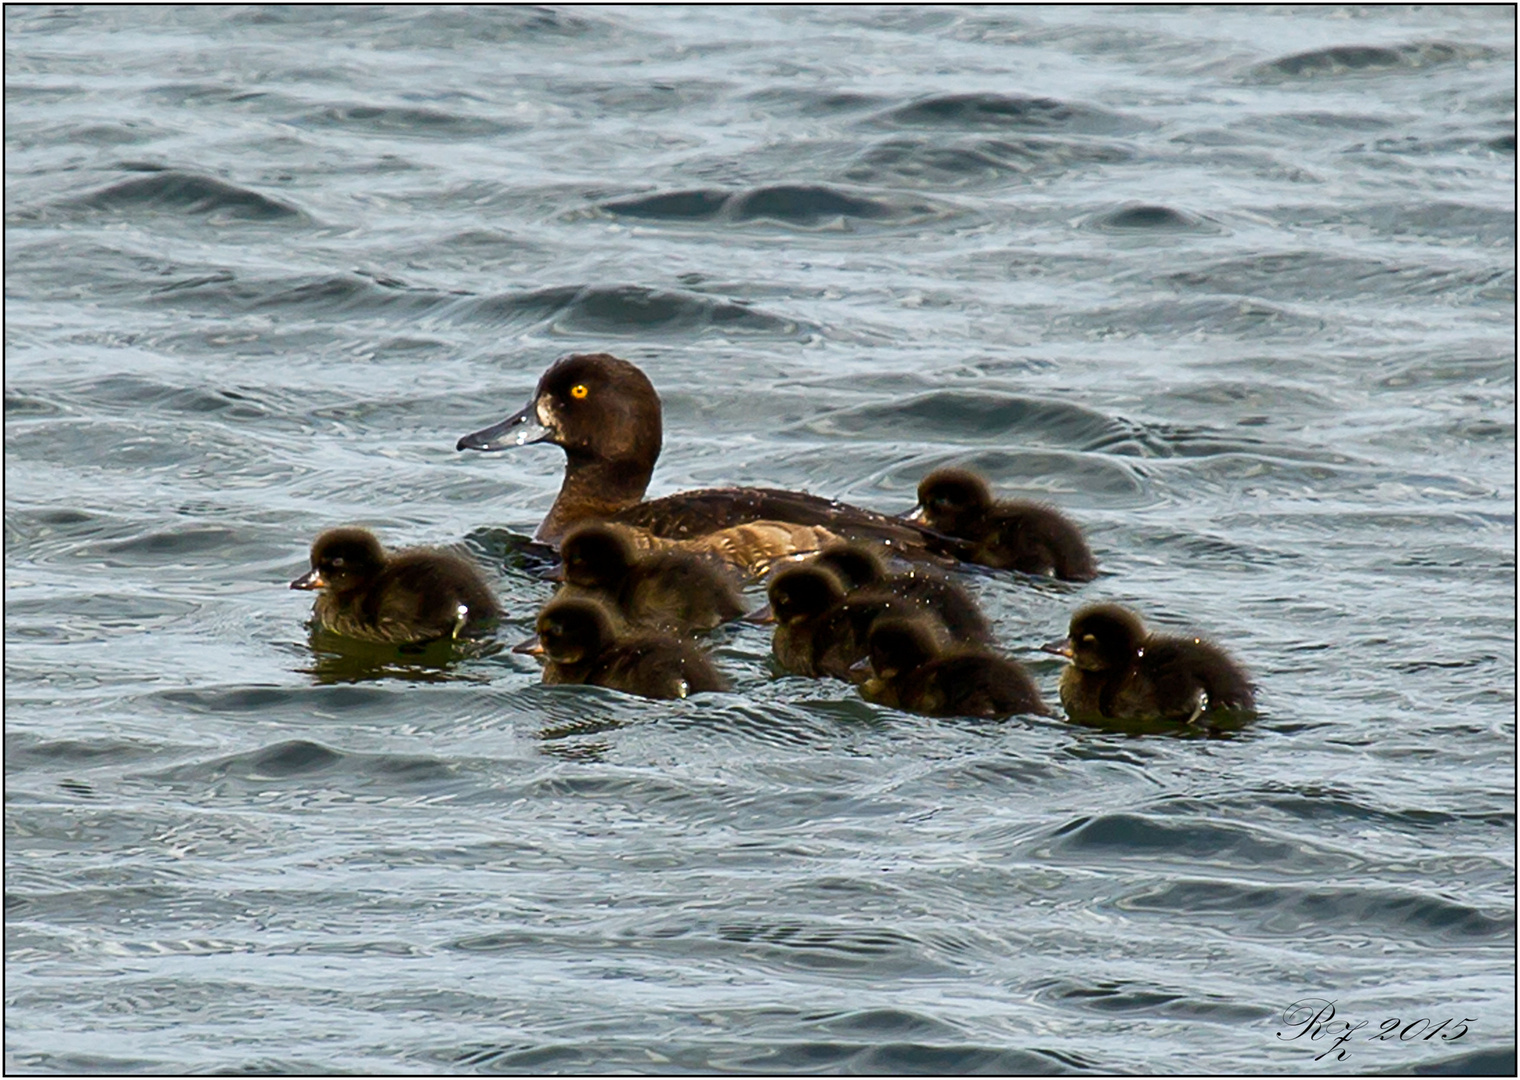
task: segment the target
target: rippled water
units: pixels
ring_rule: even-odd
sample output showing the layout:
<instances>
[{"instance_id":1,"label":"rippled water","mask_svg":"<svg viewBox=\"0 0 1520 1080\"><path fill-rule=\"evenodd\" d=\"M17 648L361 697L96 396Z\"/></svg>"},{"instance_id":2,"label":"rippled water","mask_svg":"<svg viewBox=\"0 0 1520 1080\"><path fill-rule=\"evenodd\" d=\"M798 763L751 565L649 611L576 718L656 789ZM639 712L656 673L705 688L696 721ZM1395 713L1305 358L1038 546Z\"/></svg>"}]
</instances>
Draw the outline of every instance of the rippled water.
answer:
<instances>
[{"instance_id":1,"label":"rippled water","mask_svg":"<svg viewBox=\"0 0 1520 1080\"><path fill-rule=\"evenodd\" d=\"M10 1070L949 1071L1513 1071L1515 1067L1514 9L274 9L6 8L6 1052ZM564 459L551 447L462 456L454 439L514 411L553 358L607 349L644 365L665 398L666 446L651 493L742 482L805 489L897 512L932 465L966 461L1010 492L1051 499L1083 522L1106 574L1081 587L988 574L969 583L1051 696L1059 668L1032 650L1092 598L1130 602L1161 626L1200 626L1230 645L1260 683L1263 719L1234 740L1128 738L1043 720L927 720L864 704L841 685L771 676L762 628L724 630L716 652L736 691L672 704L538 684L532 663L509 652L376 670L310 648L307 597L286 590L319 530L361 521L394 544L466 542L492 563L515 641L549 587L498 557L548 509ZM1284 1010L1320 998L1362 1028L1340 1050L1300 1036Z\"/></svg>"}]
</instances>

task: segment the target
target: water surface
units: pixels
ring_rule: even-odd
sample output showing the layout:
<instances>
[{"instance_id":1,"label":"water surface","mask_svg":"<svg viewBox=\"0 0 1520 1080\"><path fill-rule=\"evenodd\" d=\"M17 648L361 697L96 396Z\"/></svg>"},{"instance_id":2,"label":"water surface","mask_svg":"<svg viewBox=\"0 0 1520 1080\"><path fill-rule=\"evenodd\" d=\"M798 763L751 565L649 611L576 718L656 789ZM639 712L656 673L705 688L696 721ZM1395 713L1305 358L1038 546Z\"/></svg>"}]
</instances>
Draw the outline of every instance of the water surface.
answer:
<instances>
[{"instance_id":1,"label":"water surface","mask_svg":"<svg viewBox=\"0 0 1520 1080\"><path fill-rule=\"evenodd\" d=\"M6 1054L11 1071L1411 1071L1515 1070L1514 18L1512 9L274 8L6 8ZM1009 493L1058 503L1085 526L1105 575L1082 587L993 574L967 580L1050 697L1060 668L1037 651L1084 601L1115 600L1226 642L1259 682L1262 719L1235 739L1132 738L1041 719L928 720L865 704L842 685L772 676L763 629L738 625L715 638L734 692L656 704L596 689L539 687L532 662L509 651L370 671L311 650L305 596L286 589L322 528L363 522L394 545L462 542L489 564L516 641L550 587L501 554L547 512L564 460L554 448L458 455L454 440L515 410L558 355L605 349L641 364L664 396L666 441L651 493L722 483L795 487L897 513L932 466L968 463ZM1334 1000L1338 1020L1367 1023L1338 1062L1284 1018L1300 999ZM1392 1017L1411 1038L1368 1041Z\"/></svg>"}]
</instances>

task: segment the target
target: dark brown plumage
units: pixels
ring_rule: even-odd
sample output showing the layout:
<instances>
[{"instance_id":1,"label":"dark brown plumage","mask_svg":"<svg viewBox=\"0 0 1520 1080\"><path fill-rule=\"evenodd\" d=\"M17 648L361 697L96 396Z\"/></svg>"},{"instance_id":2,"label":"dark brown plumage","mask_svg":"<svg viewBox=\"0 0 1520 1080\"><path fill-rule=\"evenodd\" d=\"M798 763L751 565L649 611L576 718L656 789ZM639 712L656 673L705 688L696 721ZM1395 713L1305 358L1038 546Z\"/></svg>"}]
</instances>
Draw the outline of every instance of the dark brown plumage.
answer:
<instances>
[{"instance_id":1,"label":"dark brown plumage","mask_svg":"<svg viewBox=\"0 0 1520 1080\"><path fill-rule=\"evenodd\" d=\"M550 601L538 615L535 628L548 661L541 680L547 684L591 684L652 698L683 698L692 693L727 690L729 685L713 666L706 653L688 641L660 632L638 631L624 637L617 636L611 616L602 605L588 598L569 598Z\"/></svg>"},{"instance_id":2,"label":"dark brown plumage","mask_svg":"<svg viewBox=\"0 0 1520 1080\"><path fill-rule=\"evenodd\" d=\"M477 569L463 558L433 549L413 548L387 555L374 535L361 528L344 527L324 532L313 545L310 556L311 570L291 583L291 589L320 590L312 608L317 624L337 634L370 642L407 644L460 636L480 628L502 614L499 605Z\"/></svg>"},{"instance_id":3,"label":"dark brown plumage","mask_svg":"<svg viewBox=\"0 0 1520 1080\"><path fill-rule=\"evenodd\" d=\"M918 489L919 505L910 517L937 531L966 541L970 548L964 558L982 565L1037 574L1051 574L1065 580L1086 581L1096 577L1097 567L1079 527L1054 508L1024 501L995 501L985 480L967 469L939 469L922 479Z\"/></svg>"},{"instance_id":4,"label":"dark brown plumage","mask_svg":"<svg viewBox=\"0 0 1520 1080\"><path fill-rule=\"evenodd\" d=\"M813 561L781 570L771 580L767 589L768 599L777 624L772 643L773 654L779 666L788 673L813 677L824 675L817 665L818 656L815 644L815 632L824 617L831 612L846 595L845 587L832 569Z\"/></svg>"},{"instance_id":5,"label":"dark brown plumage","mask_svg":"<svg viewBox=\"0 0 1520 1080\"><path fill-rule=\"evenodd\" d=\"M866 656L868 636L874 622L885 616L926 617L948 642L981 645L992 644L991 626L968 594L941 574L920 566L901 574L887 575L873 552L858 545L832 545L810 561L777 574L769 588L770 605L779 623L772 644L778 664L790 673L852 681L856 663ZM850 582L862 582L856 588L846 588Z\"/></svg>"},{"instance_id":6,"label":"dark brown plumage","mask_svg":"<svg viewBox=\"0 0 1520 1080\"><path fill-rule=\"evenodd\" d=\"M1164 721L1194 722L1212 711L1253 711L1255 698L1247 676L1224 651L1200 638L1150 634L1137 614L1116 604L1100 604L1082 608L1072 616L1069 636L1043 648L1072 659L1060 682L1061 702L1073 720Z\"/></svg>"},{"instance_id":7,"label":"dark brown plumage","mask_svg":"<svg viewBox=\"0 0 1520 1080\"><path fill-rule=\"evenodd\" d=\"M944 645L931 622L922 617L908 618L889 616L877 619L869 634L870 676L861 686L861 695L874 702L929 716L972 716L1000 718L1017 713L1049 713L1032 679L1016 662L986 650Z\"/></svg>"},{"instance_id":8,"label":"dark brown plumage","mask_svg":"<svg viewBox=\"0 0 1520 1080\"><path fill-rule=\"evenodd\" d=\"M602 523L585 523L568 531L561 546L562 572L565 584L557 596L587 595L605 602L630 626L682 634L705 631L744 614L745 608L731 570L691 553L676 549L656 550L640 554L621 529Z\"/></svg>"},{"instance_id":9,"label":"dark brown plumage","mask_svg":"<svg viewBox=\"0 0 1520 1080\"><path fill-rule=\"evenodd\" d=\"M829 545L814 560L833 569L847 586L846 609L849 626L835 625L824 633L853 633L854 644L848 647L857 659L866 655L866 636L875 617L891 606L899 615L929 614L944 626L951 640L966 644L993 644L992 627L974 600L966 590L935 569L916 564L904 572L888 574L876 552L862 543Z\"/></svg>"},{"instance_id":10,"label":"dark brown plumage","mask_svg":"<svg viewBox=\"0 0 1520 1080\"><path fill-rule=\"evenodd\" d=\"M737 554L718 544L713 551L752 571L782 556L817 548L817 534L807 533L813 547L801 547L786 526L825 529L828 538L875 539L907 559L958 559L965 545L913 523L810 494L763 488L723 488L685 492L646 502L643 498L662 445L662 404L650 381L637 366L606 353L573 355L559 360L543 374L530 404L507 420L459 439L456 448L491 451L546 441L562 446L567 456L565 478L553 507L537 530L537 539L556 545L572 525L589 520L607 520L637 528L661 539L695 541L738 527L769 523L785 526L766 534L775 550Z\"/></svg>"}]
</instances>

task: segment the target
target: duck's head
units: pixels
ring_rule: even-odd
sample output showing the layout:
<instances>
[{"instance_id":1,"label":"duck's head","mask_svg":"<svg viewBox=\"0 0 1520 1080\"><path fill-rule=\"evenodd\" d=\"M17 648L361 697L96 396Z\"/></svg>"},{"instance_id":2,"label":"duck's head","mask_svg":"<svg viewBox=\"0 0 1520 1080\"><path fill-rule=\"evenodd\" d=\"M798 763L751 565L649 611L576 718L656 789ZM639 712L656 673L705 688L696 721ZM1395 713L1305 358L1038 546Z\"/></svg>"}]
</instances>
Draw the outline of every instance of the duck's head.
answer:
<instances>
[{"instance_id":1,"label":"duck's head","mask_svg":"<svg viewBox=\"0 0 1520 1080\"><path fill-rule=\"evenodd\" d=\"M1077 668L1096 672L1125 667L1141 654L1147 633L1143 623L1135 613L1118 605L1100 604L1079 609L1072 617L1067 638L1044 645L1043 650L1068 657Z\"/></svg>"},{"instance_id":2,"label":"duck's head","mask_svg":"<svg viewBox=\"0 0 1520 1080\"><path fill-rule=\"evenodd\" d=\"M662 443L661 402L652 384L637 366L607 353L572 355L559 360L542 375L532 399L523 409L497 424L460 438L455 448L493 451L545 441L562 446L571 459L621 464L651 472Z\"/></svg>"},{"instance_id":3,"label":"duck's head","mask_svg":"<svg viewBox=\"0 0 1520 1080\"><path fill-rule=\"evenodd\" d=\"M569 584L588 589L602 589L614 587L623 580L636 561L635 551L625 536L605 524L593 523L576 527L566 534L561 544L561 554L564 580Z\"/></svg>"},{"instance_id":4,"label":"duck's head","mask_svg":"<svg viewBox=\"0 0 1520 1080\"><path fill-rule=\"evenodd\" d=\"M926 663L939 654L939 639L930 623L924 619L886 616L876 620L869 633L868 642L871 669L876 679L889 681Z\"/></svg>"},{"instance_id":5,"label":"duck's head","mask_svg":"<svg viewBox=\"0 0 1520 1080\"><path fill-rule=\"evenodd\" d=\"M320 535L314 543L310 555L311 570L290 583L290 589L327 590L340 593L359 587L374 579L384 567L385 555L380 543L372 533L360 528L346 527L329 530Z\"/></svg>"},{"instance_id":6,"label":"duck's head","mask_svg":"<svg viewBox=\"0 0 1520 1080\"><path fill-rule=\"evenodd\" d=\"M834 572L847 590L881 581L885 575L885 568L879 555L869 546L858 543L836 543L825 546L813 561L815 565L821 565Z\"/></svg>"},{"instance_id":7,"label":"duck's head","mask_svg":"<svg viewBox=\"0 0 1520 1080\"><path fill-rule=\"evenodd\" d=\"M768 600L777 621L783 625L822 614L845 597L846 590L839 578L831 569L814 562L787 568L773 576L767 590Z\"/></svg>"},{"instance_id":8,"label":"duck's head","mask_svg":"<svg viewBox=\"0 0 1520 1080\"><path fill-rule=\"evenodd\" d=\"M919 521L940 532L956 536L965 523L985 514L993 505L992 494L985 480L977 474L965 469L947 468L931 472L918 485L918 506L909 516L909 520Z\"/></svg>"},{"instance_id":9,"label":"duck's head","mask_svg":"<svg viewBox=\"0 0 1520 1080\"><path fill-rule=\"evenodd\" d=\"M589 664L612 644L615 636L610 616L600 603L586 598L569 598L548 603L538 614L535 629L544 652L551 661L566 666Z\"/></svg>"}]
</instances>

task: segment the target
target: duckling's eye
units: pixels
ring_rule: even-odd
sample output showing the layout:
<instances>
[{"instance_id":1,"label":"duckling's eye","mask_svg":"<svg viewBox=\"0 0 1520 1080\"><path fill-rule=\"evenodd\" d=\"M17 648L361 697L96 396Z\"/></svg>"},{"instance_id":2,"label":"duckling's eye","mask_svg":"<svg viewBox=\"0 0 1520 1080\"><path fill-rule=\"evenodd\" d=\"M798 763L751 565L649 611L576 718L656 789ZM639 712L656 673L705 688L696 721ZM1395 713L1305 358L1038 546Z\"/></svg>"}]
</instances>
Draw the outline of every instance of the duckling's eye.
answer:
<instances>
[{"instance_id":1,"label":"duckling's eye","mask_svg":"<svg viewBox=\"0 0 1520 1080\"><path fill-rule=\"evenodd\" d=\"M589 395L589 389L587 385L583 383L577 383L570 388L570 393L571 397L577 400L583 400Z\"/></svg>"},{"instance_id":2,"label":"duckling's eye","mask_svg":"<svg viewBox=\"0 0 1520 1080\"><path fill-rule=\"evenodd\" d=\"M344 557L338 556L330 558L329 562L332 567L336 569L344 568L345 562Z\"/></svg>"},{"instance_id":3,"label":"duckling's eye","mask_svg":"<svg viewBox=\"0 0 1520 1080\"><path fill-rule=\"evenodd\" d=\"M1097 639L1094 634L1084 634L1081 639L1084 644L1096 644Z\"/></svg>"}]
</instances>

